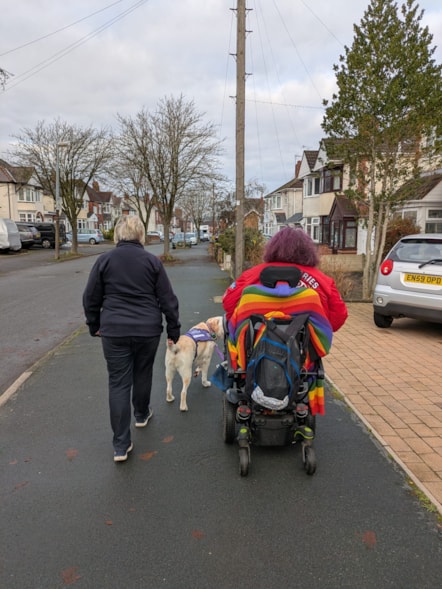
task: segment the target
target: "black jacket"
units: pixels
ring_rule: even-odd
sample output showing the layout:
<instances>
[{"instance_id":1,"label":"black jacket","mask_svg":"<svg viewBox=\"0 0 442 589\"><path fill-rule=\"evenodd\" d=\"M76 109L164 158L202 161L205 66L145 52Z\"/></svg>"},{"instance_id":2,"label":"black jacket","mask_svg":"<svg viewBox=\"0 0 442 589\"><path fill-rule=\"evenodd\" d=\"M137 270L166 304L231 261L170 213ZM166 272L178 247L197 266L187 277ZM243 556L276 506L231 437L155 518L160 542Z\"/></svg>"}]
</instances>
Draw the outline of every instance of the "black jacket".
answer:
<instances>
[{"instance_id":1,"label":"black jacket","mask_svg":"<svg viewBox=\"0 0 442 589\"><path fill-rule=\"evenodd\" d=\"M137 241L119 241L115 248L99 256L91 270L87 285L83 295L83 305L87 324L93 337L99 331L102 336L114 337L137 336L159 336L163 329L163 313L167 324L167 337L176 342L180 336L179 304L163 265L159 259L145 250L143 245Z\"/></svg>"}]
</instances>

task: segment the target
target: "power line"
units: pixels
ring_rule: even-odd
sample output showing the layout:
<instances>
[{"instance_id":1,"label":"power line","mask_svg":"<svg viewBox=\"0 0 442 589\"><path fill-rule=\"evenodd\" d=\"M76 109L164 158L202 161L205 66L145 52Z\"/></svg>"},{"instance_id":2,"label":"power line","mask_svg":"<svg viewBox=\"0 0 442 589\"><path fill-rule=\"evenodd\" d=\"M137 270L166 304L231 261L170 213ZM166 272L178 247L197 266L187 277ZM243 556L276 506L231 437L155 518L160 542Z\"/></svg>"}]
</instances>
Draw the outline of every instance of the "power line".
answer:
<instances>
[{"instance_id":1,"label":"power line","mask_svg":"<svg viewBox=\"0 0 442 589\"><path fill-rule=\"evenodd\" d=\"M86 20L110 8L115 5L120 3L125 0L117 0L117 1L78 20L68 25L62 27L52 32L42 36L18 46L5 52L0 53L0 57L2 57L9 54L53 36L76 25L77 24Z\"/></svg>"},{"instance_id":2,"label":"power line","mask_svg":"<svg viewBox=\"0 0 442 589\"><path fill-rule=\"evenodd\" d=\"M139 0L135 4L130 7L105 23L90 33L86 35L79 40L69 45L56 53L51 57L37 64L28 70L15 77L13 85L7 85L3 92L6 92L15 87L67 55L75 49L94 37L138 8L150 0Z\"/></svg>"},{"instance_id":3,"label":"power line","mask_svg":"<svg viewBox=\"0 0 442 589\"><path fill-rule=\"evenodd\" d=\"M302 109L306 109L325 110L325 106L319 106L299 105L287 103L283 103L272 101L268 101L252 99L246 99L246 101L250 102L254 102L264 104L268 104L272 106L279 106L297 108Z\"/></svg>"}]
</instances>

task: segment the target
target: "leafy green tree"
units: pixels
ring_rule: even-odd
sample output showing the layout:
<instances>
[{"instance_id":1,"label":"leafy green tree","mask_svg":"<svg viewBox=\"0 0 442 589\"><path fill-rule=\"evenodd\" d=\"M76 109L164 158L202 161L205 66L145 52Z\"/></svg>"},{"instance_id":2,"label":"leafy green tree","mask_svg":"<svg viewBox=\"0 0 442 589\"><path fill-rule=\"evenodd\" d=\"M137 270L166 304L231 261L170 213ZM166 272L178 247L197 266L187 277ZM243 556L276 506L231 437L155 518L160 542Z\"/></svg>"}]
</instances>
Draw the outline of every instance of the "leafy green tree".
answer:
<instances>
[{"instance_id":1,"label":"leafy green tree","mask_svg":"<svg viewBox=\"0 0 442 589\"><path fill-rule=\"evenodd\" d=\"M371 0L359 26L355 25L353 43L340 58L340 64L334 66L338 91L330 101L324 100L326 109L322 127L332 140L334 155L350 165L350 185L346 195L361 203L361 210L366 212L367 243L363 277L363 297L370 297L383 251L388 221L395 208L398 188L407 180L419 177L421 169L435 168L441 152L442 120L442 89L441 66L435 63L433 56L436 47L431 46L432 36L427 28L421 25L423 14L413 0L408 0L399 8L394 0Z\"/></svg>"}]
</instances>

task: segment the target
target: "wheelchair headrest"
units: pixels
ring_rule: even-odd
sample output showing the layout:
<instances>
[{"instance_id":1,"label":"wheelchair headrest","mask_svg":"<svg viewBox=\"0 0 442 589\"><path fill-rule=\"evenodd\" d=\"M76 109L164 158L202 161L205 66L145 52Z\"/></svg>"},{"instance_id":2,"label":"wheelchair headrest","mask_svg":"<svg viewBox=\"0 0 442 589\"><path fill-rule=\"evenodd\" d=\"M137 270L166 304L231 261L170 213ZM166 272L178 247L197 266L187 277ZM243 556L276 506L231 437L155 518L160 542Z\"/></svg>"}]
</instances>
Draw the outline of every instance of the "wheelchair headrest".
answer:
<instances>
[{"instance_id":1,"label":"wheelchair headrest","mask_svg":"<svg viewBox=\"0 0 442 589\"><path fill-rule=\"evenodd\" d=\"M286 282L289 286L293 288L297 286L302 275L302 271L295 266L268 266L262 270L260 276L260 281L265 287L274 288L278 282Z\"/></svg>"}]
</instances>

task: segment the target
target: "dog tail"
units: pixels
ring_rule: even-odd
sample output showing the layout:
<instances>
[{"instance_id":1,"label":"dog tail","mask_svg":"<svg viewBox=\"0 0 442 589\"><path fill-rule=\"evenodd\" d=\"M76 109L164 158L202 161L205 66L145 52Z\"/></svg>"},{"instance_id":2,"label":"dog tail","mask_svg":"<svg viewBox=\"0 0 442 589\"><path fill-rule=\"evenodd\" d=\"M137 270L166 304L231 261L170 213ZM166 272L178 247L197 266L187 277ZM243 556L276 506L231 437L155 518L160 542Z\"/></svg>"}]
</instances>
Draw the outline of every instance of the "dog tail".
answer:
<instances>
[{"instance_id":1,"label":"dog tail","mask_svg":"<svg viewBox=\"0 0 442 589\"><path fill-rule=\"evenodd\" d=\"M179 347L178 342L176 343L174 343L169 340L167 340L167 349L171 352L175 354L179 351Z\"/></svg>"}]
</instances>

